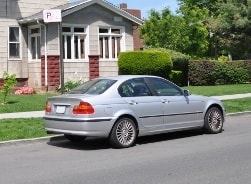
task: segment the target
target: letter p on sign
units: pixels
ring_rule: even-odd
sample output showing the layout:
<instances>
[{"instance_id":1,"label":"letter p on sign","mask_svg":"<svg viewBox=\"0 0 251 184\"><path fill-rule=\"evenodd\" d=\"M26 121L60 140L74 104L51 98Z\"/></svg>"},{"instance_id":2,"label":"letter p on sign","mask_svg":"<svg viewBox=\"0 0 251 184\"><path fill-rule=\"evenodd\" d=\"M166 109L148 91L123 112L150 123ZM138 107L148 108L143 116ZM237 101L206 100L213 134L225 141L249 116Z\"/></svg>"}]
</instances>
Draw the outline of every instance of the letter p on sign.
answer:
<instances>
[{"instance_id":1,"label":"letter p on sign","mask_svg":"<svg viewBox=\"0 0 251 184\"><path fill-rule=\"evenodd\" d=\"M62 21L61 10L59 9L52 9L50 10L43 10L43 19L45 23L52 22L60 22Z\"/></svg>"}]
</instances>

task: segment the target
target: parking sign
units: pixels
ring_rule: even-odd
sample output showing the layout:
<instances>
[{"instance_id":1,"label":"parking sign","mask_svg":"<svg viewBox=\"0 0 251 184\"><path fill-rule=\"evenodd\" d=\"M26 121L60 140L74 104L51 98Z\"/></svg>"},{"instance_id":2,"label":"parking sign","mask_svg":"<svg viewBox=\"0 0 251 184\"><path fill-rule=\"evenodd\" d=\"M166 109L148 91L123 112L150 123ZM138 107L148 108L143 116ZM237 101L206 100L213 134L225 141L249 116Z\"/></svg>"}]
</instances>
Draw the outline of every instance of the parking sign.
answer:
<instances>
[{"instance_id":1,"label":"parking sign","mask_svg":"<svg viewBox=\"0 0 251 184\"><path fill-rule=\"evenodd\" d=\"M60 22L62 21L61 10L59 9L52 9L50 10L43 10L43 18L45 23L54 22Z\"/></svg>"}]
</instances>

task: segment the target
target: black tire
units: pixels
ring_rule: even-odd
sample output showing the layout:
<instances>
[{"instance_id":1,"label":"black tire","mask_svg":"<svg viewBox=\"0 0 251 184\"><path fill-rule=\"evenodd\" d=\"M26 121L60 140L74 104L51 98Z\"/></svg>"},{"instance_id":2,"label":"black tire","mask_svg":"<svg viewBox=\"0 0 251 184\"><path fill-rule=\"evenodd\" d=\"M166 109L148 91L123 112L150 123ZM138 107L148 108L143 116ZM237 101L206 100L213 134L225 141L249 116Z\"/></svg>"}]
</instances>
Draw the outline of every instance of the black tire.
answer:
<instances>
[{"instance_id":1,"label":"black tire","mask_svg":"<svg viewBox=\"0 0 251 184\"><path fill-rule=\"evenodd\" d=\"M85 136L81 136L75 135L64 134L64 137L70 141L73 142L83 142L84 141L86 137Z\"/></svg>"},{"instance_id":2,"label":"black tire","mask_svg":"<svg viewBox=\"0 0 251 184\"><path fill-rule=\"evenodd\" d=\"M134 144L137 137L137 131L136 126L133 120L129 118L122 118L118 120L117 120L111 132L109 140L111 145L115 148L125 148L130 147Z\"/></svg>"},{"instance_id":3,"label":"black tire","mask_svg":"<svg viewBox=\"0 0 251 184\"><path fill-rule=\"evenodd\" d=\"M215 134L222 132L223 126L224 118L221 111L216 107L211 107L207 112L204 119L204 128L206 132L206 133Z\"/></svg>"}]
</instances>

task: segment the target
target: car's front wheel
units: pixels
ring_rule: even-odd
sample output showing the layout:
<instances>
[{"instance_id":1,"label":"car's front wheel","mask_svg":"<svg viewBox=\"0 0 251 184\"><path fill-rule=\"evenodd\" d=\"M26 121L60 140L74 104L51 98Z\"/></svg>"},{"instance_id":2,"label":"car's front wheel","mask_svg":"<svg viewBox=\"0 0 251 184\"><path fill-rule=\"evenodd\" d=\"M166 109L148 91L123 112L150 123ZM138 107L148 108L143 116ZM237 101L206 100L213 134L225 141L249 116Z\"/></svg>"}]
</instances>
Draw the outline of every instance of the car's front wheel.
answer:
<instances>
[{"instance_id":1,"label":"car's front wheel","mask_svg":"<svg viewBox=\"0 0 251 184\"><path fill-rule=\"evenodd\" d=\"M116 148L126 148L132 146L135 142L137 135L137 130L135 124L133 120L129 118L122 118L118 120L117 120L111 132L110 137L109 139L112 146Z\"/></svg>"},{"instance_id":2,"label":"car's front wheel","mask_svg":"<svg viewBox=\"0 0 251 184\"><path fill-rule=\"evenodd\" d=\"M204 123L204 128L207 133L216 134L221 132L223 127L224 118L220 109L216 107L211 107L207 112L205 116Z\"/></svg>"},{"instance_id":3,"label":"car's front wheel","mask_svg":"<svg viewBox=\"0 0 251 184\"><path fill-rule=\"evenodd\" d=\"M64 137L70 141L73 142L80 142L84 141L86 137L85 136L81 136L75 135L64 134Z\"/></svg>"}]
</instances>

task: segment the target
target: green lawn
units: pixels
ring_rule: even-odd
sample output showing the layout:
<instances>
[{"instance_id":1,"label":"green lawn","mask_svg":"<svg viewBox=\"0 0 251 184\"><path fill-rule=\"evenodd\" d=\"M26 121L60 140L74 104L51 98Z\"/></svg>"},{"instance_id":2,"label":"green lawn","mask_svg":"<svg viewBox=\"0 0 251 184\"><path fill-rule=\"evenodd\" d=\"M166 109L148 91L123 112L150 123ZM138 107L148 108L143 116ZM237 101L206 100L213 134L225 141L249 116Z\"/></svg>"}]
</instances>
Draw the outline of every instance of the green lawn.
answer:
<instances>
[{"instance_id":1,"label":"green lawn","mask_svg":"<svg viewBox=\"0 0 251 184\"><path fill-rule=\"evenodd\" d=\"M245 98L230 100L226 100L222 101L225 108L227 112L227 113L242 112L247 111L251 111L251 97L249 98Z\"/></svg>"},{"instance_id":2,"label":"green lawn","mask_svg":"<svg viewBox=\"0 0 251 184\"><path fill-rule=\"evenodd\" d=\"M238 84L236 85L225 85L207 86L195 86L183 87L183 89L187 89L193 94L197 94L209 96L216 96L227 95L236 94L251 93L251 84Z\"/></svg>"},{"instance_id":3,"label":"green lawn","mask_svg":"<svg viewBox=\"0 0 251 184\"><path fill-rule=\"evenodd\" d=\"M18 119L0 119L0 141L4 141L21 139L34 138L40 137L47 136L47 134L44 128L43 122L42 118L31 118L25 119L22 118Z\"/></svg>"},{"instance_id":4,"label":"green lawn","mask_svg":"<svg viewBox=\"0 0 251 184\"><path fill-rule=\"evenodd\" d=\"M8 103L2 106L0 102L0 112L1 113L21 112L32 111L39 111L44 110L45 106L46 98L49 96L56 95L54 94L42 94L24 95L18 95L10 94L7 99ZM3 100L3 96L4 95L0 94L0 101L1 103Z\"/></svg>"}]
</instances>

